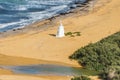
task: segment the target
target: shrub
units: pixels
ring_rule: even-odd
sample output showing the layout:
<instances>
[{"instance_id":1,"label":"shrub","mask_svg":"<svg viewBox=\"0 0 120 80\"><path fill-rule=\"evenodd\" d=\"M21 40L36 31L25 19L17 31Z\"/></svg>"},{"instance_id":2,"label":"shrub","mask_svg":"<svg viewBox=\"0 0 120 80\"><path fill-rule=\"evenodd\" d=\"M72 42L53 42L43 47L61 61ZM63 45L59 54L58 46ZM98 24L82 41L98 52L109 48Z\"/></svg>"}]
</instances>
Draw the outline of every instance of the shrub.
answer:
<instances>
[{"instance_id":1,"label":"shrub","mask_svg":"<svg viewBox=\"0 0 120 80\"><path fill-rule=\"evenodd\" d=\"M104 78L102 79L105 80L120 80L120 67L118 66L113 66L115 67L111 67L107 69L102 73L101 72L100 77Z\"/></svg>"},{"instance_id":2,"label":"shrub","mask_svg":"<svg viewBox=\"0 0 120 80\"><path fill-rule=\"evenodd\" d=\"M80 32L76 32L72 33L77 35L75 36L80 36L81 35Z\"/></svg>"},{"instance_id":3,"label":"shrub","mask_svg":"<svg viewBox=\"0 0 120 80\"><path fill-rule=\"evenodd\" d=\"M81 35L80 32L69 32L65 33L65 36L75 37L76 36L80 36Z\"/></svg>"},{"instance_id":4,"label":"shrub","mask_svg":"<svg viewBox=\"0 0 120 80\"><path fill-rule=\"evenodd\" d=\"M68 32L64 34L67 35L65 36L72 35L72 32Z\"/></svg>"},{"instance_id":5,"label":"shrub","mask_svg":"<svg viewBox=\"0 0 120 80\"><path fill-rule=\"evenodd\" d=\"M81 76L79 77L75 77L70 80L92 80L86 76Z\"/></svg>"},{"instance_id":6,"label":"shrub","mask_svg":"<svg viewBox=\"0 0 120 80\"><path fill-rule=\"evenodd\" d=\"M108 74L104 71L106 70L110 67L112 66L116 69L117 76L118 75L120 75L120 72L118 71L117 70L115 67L116 66L120 66L120 32L119 32L117 33L116 33L98 42L93 44L94 43L90 43L90 44L86 46L81 48L74 52L75 53L68 58L73 59L74 59L78 61L80 64L88 69L93 70L100 71L104 73L105 75Z\"/></svg>"}]
</instances>

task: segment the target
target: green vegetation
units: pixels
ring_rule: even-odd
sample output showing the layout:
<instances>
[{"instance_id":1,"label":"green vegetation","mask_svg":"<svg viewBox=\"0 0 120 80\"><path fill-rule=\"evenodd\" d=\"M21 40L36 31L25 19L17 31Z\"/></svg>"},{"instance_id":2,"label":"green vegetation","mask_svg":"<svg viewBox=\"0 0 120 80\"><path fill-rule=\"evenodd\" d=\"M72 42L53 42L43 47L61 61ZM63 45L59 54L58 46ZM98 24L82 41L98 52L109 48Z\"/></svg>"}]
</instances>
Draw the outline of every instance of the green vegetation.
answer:
<instances>
[{"instance_id":1,"label":"green vegetation","mask_svg":"<svg viewBox=\"0 0 120 80\"><path fill-rule=\"evenodd\" d=\"M92 80L86 76L81 76L79 77L75 77L70 80Z\"/></svg>"},{"instance_id":2,"label":"green vegetation","mask_svg":"<svg viewBox=\"0 0 120 80\"><path fill-rule=\"evenodd\" d=\"M78 75L81 75L94 76L98 75L99 74L101 73L99 71L84 69L86 68L74 67L73 66L72 71L74 71L78 77Z\"/></svg>"},{"instance_id":3,"label":"green vegetation","mask_svg":"<svg viewBox=\"0 0 120 80\"><path fill-rule=\"evenodd\" d=\"M81 35L80 32L69 32L65 33L65 36L75 37L76 36L80 36Z\"/></svg>"},{"instance_id":4,"label":"green vegetation","mask_svg":"<svg viewBox=\"0 0 120 80\"><path fill-rule=\"evenodd\" d=\"M120 80L120 70L115 71L117 70L113 69L115 70L111 69L109 69L109 71L106 71L106 70L102 73L99 75L103 80Z\"/></svg>"},{"instance_id":5,"label":"green vegetation","mask_svg":"<svg viewBox=\"0 0 120 80\"><path fill-rule=\"evenodd\" d=\"M81 48L74 52L75 53L68 58L73 59L74 59L78 61L81 65L88 69L93 70L94 70L98 71L102 73L101 76L103 78L106 80L108 79L111 80L120 80L120 32L116 33L115 34L108 37L98 42L93 44L94 43L90 43L90 44L86 46Z\"/></svg>"}]
</instances>

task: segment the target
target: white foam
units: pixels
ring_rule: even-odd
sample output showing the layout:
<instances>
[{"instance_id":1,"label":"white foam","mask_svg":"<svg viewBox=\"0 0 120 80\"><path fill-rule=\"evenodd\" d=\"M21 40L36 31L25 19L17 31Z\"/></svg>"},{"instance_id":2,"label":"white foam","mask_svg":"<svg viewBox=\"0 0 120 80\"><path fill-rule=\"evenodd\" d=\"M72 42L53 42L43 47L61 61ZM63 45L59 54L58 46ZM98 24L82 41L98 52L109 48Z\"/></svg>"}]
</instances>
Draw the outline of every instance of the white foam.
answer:
<instances>
[{"instance_id":1,"label":"white foam","mask_svg":"<svg viewBox=\"0 0 120 80\"><path fill-rule=\"evenodd\" d=\"M63 4L63 5L71 3L71 2L75 0L58 0L60 1L56 0L26 0L27 3L31 5L38 5L42 4L47 5L56 5Z\"/></svg>"},{"instance_id":2,"label":"white foam","mask_svg":"<svg viewBox=\"0 0 120 80\"><path fill-rule=\"evenodd\" d=\"M14 22L10 23L0 24L0 29L5 28L7 26L17 24L19 22Z\"/></svg>"},{"instance_id":3,"label":"white foam","mask_svg":"<svg viewBox=\"0 0 120 80\"><path fill-rule=\"evenodd\" d=\"M20 4L16 5L17 4L10 6L11 7L7 10L15 10L24 11L30 8L34 8L32 9L36 8L40 8L45 7L48 5L58 5L56 6L52 6L48 9L44 10L46 11L34 12L30 12L23 14L25 13L15 14L14 17L16 16L16 17L20 15L22 15L21 17L24 15L30 18L31 19L21 20L18 22L6 23L0 24L0 29L10 26L12 26L16 25L16 26L18 25L17 29L18 27L22 27L29 24L30 23L34 22L38 20L49 18L53 16L58 15L57 13L63 10L67 9L68 6L65 4L68 4L74 0L58 0L60 1L56 0L25 0L25 3L24 4ZM12 14L6 15L8 14L4 14L7 16L11 17L13 16ZM1 6L0 6L1 9L3 7ZM7 8L8 7L4 8L7 9Z\"/></svg>"},{"instance_id":4,"label":"white foam","mask_svg":"<svg viewBox=\"0 0 120 80\"><path fill-rule=\"evenodd\" d=\"M21 10L22 11L27 10L27 7L25 6L19 5L21 6L16 7L16 10Z\"/></svg>"},{"instance_id":5,"label":"white foam","mask_svg":"<svg viewBox=\"0 0 120 80\"><path fill-rule=\"evenodd\" d=\"M56 14L57 12L62 10L67 7L67 5L63 5L61 6L53 7L49 9L45 10L47 11L37 12L33 12L28 14L28 16L32 18L34 20L43 19L44 18L48 18Z\"/></svg>"},{"instance_id":6,"label":"white foam","mask_svg":"<svg viewBox=\"0 0 120 80\"><path fill-rule=\"evenodd\" d=\"M0 29L5 28L5 27L15 25L20 24L22 27L22 25L26 25L27 23L27 21L26 20L22 20L18 22L14 22L8 23L0 24ZM26 23L25 24L25 22L26 22Z\"/></svg>"}]
</instances>

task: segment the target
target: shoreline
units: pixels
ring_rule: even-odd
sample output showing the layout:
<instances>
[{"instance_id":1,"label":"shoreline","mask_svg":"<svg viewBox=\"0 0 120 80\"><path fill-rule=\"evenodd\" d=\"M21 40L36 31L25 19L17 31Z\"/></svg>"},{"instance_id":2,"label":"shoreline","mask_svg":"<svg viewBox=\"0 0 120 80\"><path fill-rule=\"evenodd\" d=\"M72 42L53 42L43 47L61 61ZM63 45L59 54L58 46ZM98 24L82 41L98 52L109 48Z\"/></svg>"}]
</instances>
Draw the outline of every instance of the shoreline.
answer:
<instances>
[{"instance_id":1,"label":"shoreline","mask_svg":"<svg viewBox=\"0 0 120 80\"><path fill-rule=\"evenodd\" d=\"M50 31L51 35L53 32L55 32L56 27L54 27L58 25L58 20L61 19L66 20L64 19L75 18L80 17L84 17L88 16L84 14L81 16L81 14L79 12L79 8L77 8L75 14L74 12L66 15L61 15L57 17L54 18L56 19L48 19L44 21L40 22L39 21L33 24L22 29L15 30L6 32L0 34L0 42L3 43L6 41L9 42L9 41L13 41L14 44L14 40L18 40L20 38L24 38L28 37L29 38L33 36L37 36L35 35L42 33L46 35L47 32L47 34L46 38L49 37L52 41L52 38L55 39L52 35L51 37L49 36L47 31ZM29 58L26 54L25 56L17 55L17 54L18 53L11 55L10 53L10 56L23 57ZM66 42L65 39L69 42L71 42L71 40L75 40L74 39L67 37L64 39L60 39ZM45 60L47 59L43 59L42 57L40 58L36 56L37 57L32 57L32 54L30 58L37 59ZM89 15L90 15L94 13L94 11L92 10L86 13ZM68 60L70 61L66 60L70 63L70 62L74 62L72 63L74 65L73 63L75 63L76 67L77 66L79 65L75 62ZM83 30L88 27L83 27L79 29ZM72 54L73 50L71 51L67 51L70 53L68 54ZM98 5L98 3L96 3L95 6L95 8L97 8L96 5ZM74 52L77 48L76 47L72 49L74 49ZM60 41L58 40L54 40L58 42ZM8 53L5 53L5 55L8 55ZM104 4L101 4L101 5L99 4L100 7L102 7L100 6ZM70 27L68 30L71 31ZM76 31L78 31L74 29L74 28L72 29ZM65 25L69 25L67 24L65 23ZM75 26L77 25L79 24L75 24ZM56 61L56 62L60 62L58 61L60 60ZM51 60L53 61L57 60L55 59L56 60ZM89 10L89 8L86 9ZM49 59L47 60L48 62L49 60ZM70 55L66 55L69 56L70 56ZM62 62L64 63L63 60ZM109 1L111 0L107 0ZM52 31L53 29L54 31ZM54 55L56 55L55 53ZM78 40L79 42L79 39ZM40 43L41 45L41 42Z\"/></svg>"},{"instance_id":2,"label":"shoreline","mask_svg":"<svg viewBox=\"0 0 120 80\"><path fill-rule=\"evenodd\" d=\"M47 30L47 29L52 27L50 26L57 26L59 21L60 20L64 19L68 17L72 17L71 16L73 17L77 15L78 16L84 16L88 14L90 14L88 13L92 10L89 8L94 7L95 3L96 5L97 0L91 0L89 1L88 1L82 4L77 4L76 3L77 7L72 9L68 12L59 14L60 15L53 16L47 19L42 20L34 22L35 23L29 24L29 25L22 28L13 29L6 31L0 32L0 38L5 38L6 37L13 36L21 34L25 34L29 32L30 31L36 31L34 32L39 31L37 32L42 31Z\"/></svg>"},{"instance_id":3,"label":"shoreline","mask_svg":"<svg viewBox=\"0 0 120 80\"><path fill-rule=\"evenodd\" d=\"M75 67L81 67L81 66L70 64L61 62L53 61L42 60L33 58L32 58L18 57L5 55L1 54L0 55L0 59L1 57L0 62L0 66L22 66L33 65L45 64L49 64L53 65L51 64L64 66ZM9 60L11 61L8 61ZM1 67L0 68L1 70Z\"/></svg>"},{"instance_id":4,"label":"shoreline","mask_svg":"<svg viewBox=\"0 0 120 80\"><path fill-rule=\"evenodd\" d=\"M27 80L25 79L34 80L69 80L73 77L69 76L39 76L25 75L18 75L14 74L16 75L10 74L8 75L0 75L0 79L3 80Z\"/></svg>"},{"instance_id":5,"label":"shoreline","mask_svg":"<svg viewBox=\"0 0 120 80\"><path fill-rule=\"evenodd\" d=\"M50 35L49 36L47 31L50 31L50 33L56 32L51 30L55 30L56 29L55 25L56 27L59 23L58 22L59 19L63 19L64 20L68 18L68 19L70 18L85 17L88 15L90 15L94 13L94 11L92 10L88 12L85 14L81 15L79 11L79 9L78 7L75 13L74 12L69 14L64 15L60 15L57 17L54 18L56 19L48 19L44 21L40 22L39 21L33 24L22 29L15 30L6 32L0 34L0 42L3 43L6 41L9 42L9 41L13 41L14 44L14 40L17 40L23 38L23 39L27 37L29 38L33 36L36 36L38 34L42 34L42 33L46 35L47 32L47 34L46 39L47 37L49 38L52 40L52 38L55 39L52 35L51 38ZM26 54L25 56L21 55L17 55L17 51L16 53L11 55L12 54L8 54L8 52L4 54L7 55L19 57L31 58L40 60L44 60L46 61L46 59L42 58L42 55L41 57L37 56L38 54L33 57L31 54L31 57L28 57ZM72 61L68 60L67 59L67 63L65 59L65 61L62 61L63 64L65 63L66 65L66 63L70 65L77 66L77 67L79 66L77 62ZM69 45L69 41L70 43L72 39L73 40L76 40L68 37L65 38L65 39L60 39L66 42L65 40L66 39L68 42ZM72 52L76 50L78 47L76 49L76 47L71 51L72 50L68 51L67 57L68 59L68 56L71 56L69 55L73 53ZM58 60L56 61L57 57L55 60L54 59L52 60L50 59L51 62L55 62L55 61L58 62L60 61L60 64L62 62L60 60ZM95 9L100 6L101 8L101 5L104 5L102 4L101 4L98 6L96 8L96 4L97 5L99 4L97 3L96 2L95 7L94 9ZM61 40L54 40L58 42ZM52 52L55 57L56 54ZM48 62L50 60L48 59L47 59ZM81 30L85 30L83 29L85 28L81 29ZM76 31L78 30L73 29ZM40 45L42 41L43 42L42 40L40 43ZM41 51L44 53L46 52ZM87 8L88 10L90 9L88 8ZM67 25L66 22L65 25ZM76 41L75 45L77 43ZM0 53L3 54L5 53ZM109 1L111 0L107 0ZM72 42L74 43L73 41Z\"/></svg>"},{"instance_id":6,"label":"shoreline","mask_svg":"<svg viewBox=\"0 0 120 80\"><path fill-rule=\"evenodd\" d=\"M73 52L81 47L85 47L83 46L90 44L88 43L93 43L98 41L118 31L120 31L120 27L119 23L120 19L119 12L120 14L120 1L110 0L105 1L103 0L98 0L101 2L97 2L95 5L95 8L86 14L87 15L82 16L78 13L75 13L67 14L68 17L65 17L65 15L62 16L52 20L53 21L47 20L46 20L42 22L36 22L35 24L31 25L31 27L20 30L17 31L19 32L13 31L12 35L11 36L7 35L8 36L2 36L0 39L0 50L1 54L5 54L6 55L22 57L29 58L38 59L43 60L61 62L58 64L62 64L63 63L77 66L78 65L77 62L74 62L68 59L68 55L69 56L74 53ZM58 21L60 20L58 19L62 19L63 23L66 32L70 31L71 32L77 31L81 32L81 36L79 37L66 37L58 39L57 39L53 36L48 35L51 34L56 34L56 33L57 28L55 27L59 25ZM54 77L52 78L48 76L47 80L60 80L59 77ZM61 78L61 80L70 80L70 78ZM43 29L41 30L40 31L41 25ZM44 29L45 25L47 28ZM12 79L14 78L15 79L13 75ZM98 79L93 79L96 80L100 80ZM8 76L10 75L6 75L6 77ZM37 28L35 27L38 26ZM26 78L25 76L24 79Z\"/></svg>"}]
</instances>

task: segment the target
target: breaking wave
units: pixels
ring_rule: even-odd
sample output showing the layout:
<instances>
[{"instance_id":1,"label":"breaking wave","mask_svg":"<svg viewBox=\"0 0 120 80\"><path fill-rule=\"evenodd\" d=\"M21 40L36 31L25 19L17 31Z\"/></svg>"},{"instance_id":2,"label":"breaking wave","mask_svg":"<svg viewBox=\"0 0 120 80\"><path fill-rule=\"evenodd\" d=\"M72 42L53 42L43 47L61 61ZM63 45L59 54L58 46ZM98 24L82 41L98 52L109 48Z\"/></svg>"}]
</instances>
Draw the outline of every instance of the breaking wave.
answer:
<instances>
[{"instance_id":1,"label":"breaking wave","mask_svg":"<svg viewBox=\"0 0 120 80\"><path fill-rule=\"evenodd\" d=\"M0 32L16 28L21 27L25 27L23 26L29 25L29 24L39 20L45 19L61 13L65 13L65 12L69 11L71 6L75 6L75 1L78 1L82 3L87 0L0 0Z\"/></svg>"}]
</instances>

